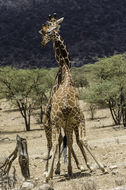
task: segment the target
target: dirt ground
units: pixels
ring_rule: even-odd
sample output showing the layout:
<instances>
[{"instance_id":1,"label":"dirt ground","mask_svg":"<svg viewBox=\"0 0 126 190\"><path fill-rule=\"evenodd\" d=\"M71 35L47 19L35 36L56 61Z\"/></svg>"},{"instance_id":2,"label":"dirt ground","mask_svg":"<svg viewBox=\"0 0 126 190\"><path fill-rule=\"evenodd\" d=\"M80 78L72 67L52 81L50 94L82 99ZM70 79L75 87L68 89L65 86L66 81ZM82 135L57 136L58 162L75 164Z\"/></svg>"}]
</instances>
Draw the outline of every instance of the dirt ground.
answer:
<instances>
[{"instance_id":1,"label":"dirt ground","mask_svg":"<svg viewBox=\"0 0 126 190\"><path fill-rule=\"evenodd\" d=\"M55 190L86 190L85 186L91 183L95 186L92 188L86 188L89 189L106 190L110 189L119 185L126 185L126 130L121 126L114 126L108 109L100 109L96 112L94 120L90 120L90 115L87 110L87 106L81 100L80 104L84 112L86 120L86 124L87 138L92 150L92 151L100 162L105 165L108 172L108 174L103 174L98 168L95 172L91 173L86 169L85 163L77 146L74 137L74 148L78 156L79 162L85 167L85 171L81 173L77 168L74 160L72 161L73 171L73 179L69 180L66 176L67 172L67 164L64 164L62 157L61 162L62 163L61 170L61 175L57 177L54 173L54 178L50 182L53 186ZM6 102L2 102L0 106L3 110L0 110L0 159L1 163L14 149L16 144L16 135L18 134L22 137L27 139L28 144L28 148L30 163L30 168L31 180L34 182L36 190L42 184L44 179L43 175L45 163L42 158L47 153L46 140L44 130L42 130L40 125L36 121L34 117L32 117L31 122L31 132L25 132L25 128L23 119L18 111L13 110ZM16 169L17 184L17 188L22 184L23 178L21 174L20 168L18 164L18 158L13 163ZM94 162L88 153L89 162L94 165ZM10 176L13 171L13 166L10 173Z\"/></svg>"}]
</instances>

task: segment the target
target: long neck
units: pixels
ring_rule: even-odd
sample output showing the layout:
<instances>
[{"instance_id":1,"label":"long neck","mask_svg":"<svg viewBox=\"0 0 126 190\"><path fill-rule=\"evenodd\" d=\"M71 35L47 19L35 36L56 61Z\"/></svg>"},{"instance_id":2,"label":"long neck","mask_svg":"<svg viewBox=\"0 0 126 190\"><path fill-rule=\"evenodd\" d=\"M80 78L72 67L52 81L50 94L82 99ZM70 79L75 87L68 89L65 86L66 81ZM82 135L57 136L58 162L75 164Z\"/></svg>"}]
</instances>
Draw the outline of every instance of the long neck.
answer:
<instances>
[{"instance_id":1,"label":"long neck","mask_svg":"<svg viewBox=\"0 0 126 190\"><path fill-rule=\"evenodd\" d=\"M61 66L61 67L65 65L69 68L71 68L71 64L70 60L69 53L67 50L66 45L65 45L63 40L61 36L57 33L55 35L55 39L53 40L53 44L55 55L55 57L57 61L59 66Z\"/></svg>"},{"instance_id":2,"label":"long neck","mask_svg":"<svg viewBox=\"0 0 126 190\"><path fill-rule=\"evenodd\" d=\"M53 87L52 94L56 93L55 92L59 87L62 82L68 81L70 81L66 83L68 84L69 82L69 84L73 85L73 83L70 71L71 65L70 59L69 56L69 52L67 50L66 45L65 45L63 40L59 34L56 34L54 39L53 42L53 46L55 54L55 57L57 61L59 66L59 70L58 71L55 79L55 83Z\"/></svg>"}]
</instances>

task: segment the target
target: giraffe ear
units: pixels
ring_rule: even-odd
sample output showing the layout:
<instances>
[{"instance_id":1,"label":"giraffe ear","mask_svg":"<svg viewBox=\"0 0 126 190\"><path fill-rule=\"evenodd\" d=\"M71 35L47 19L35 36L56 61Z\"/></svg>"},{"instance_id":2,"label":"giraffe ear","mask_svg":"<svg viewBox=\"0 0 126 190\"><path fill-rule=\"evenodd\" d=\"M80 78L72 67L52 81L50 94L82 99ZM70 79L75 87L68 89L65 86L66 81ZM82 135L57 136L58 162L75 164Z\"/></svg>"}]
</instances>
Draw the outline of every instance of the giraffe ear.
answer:
<instances>
[{"instance_id":1,"label":"giraffe ear","mask_svg":"<svg viewBox=\"0 0 126 190\"><path fill-rule=\"evenodd\" d=\"M55 13L54 12L53 16L56 20L57 18L57 14Z\"/></svg>"},{"instance_id":2,"label":"giraffe ear","mask_svg":"<svg viewBox=\"0 0 126 190\"><path fill-rule=\"evenodd\" d=\"M40 29L39 32L38 30L39 34L42 34L42 31Z\"/></svg>"},{"instance_id":3,"label":"giraffe ear","mask_svg":"<svg viewBox=\"0 0 126 190\"><path fill-rule=\"evenodd\" d=\"M48 18L49 18L50 21L51 19L52 18L50 14L49 14Z\"/></svg>"},{"instance_id":4,"label":"giraffe ear","mask_svg":"<svg viewBox=\"0 0 126 190\"><path fill-rule=\"evenodd\" d=\"M57 20L57 24L61 24L63 22L64 18L63 16L62 18L61 18Z\"/></svg>"}]
</instances>

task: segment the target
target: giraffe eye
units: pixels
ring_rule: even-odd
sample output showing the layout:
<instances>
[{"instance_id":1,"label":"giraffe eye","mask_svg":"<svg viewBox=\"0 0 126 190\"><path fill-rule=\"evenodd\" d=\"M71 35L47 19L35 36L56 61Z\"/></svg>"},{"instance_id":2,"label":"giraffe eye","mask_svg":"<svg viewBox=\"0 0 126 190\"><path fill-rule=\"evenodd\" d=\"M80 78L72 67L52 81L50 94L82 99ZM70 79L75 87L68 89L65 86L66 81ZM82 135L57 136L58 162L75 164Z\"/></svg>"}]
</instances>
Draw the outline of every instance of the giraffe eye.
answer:
<instances>
[{"instance_id":1,"label":"giraffe eye","mask_svg":"<svg viewBox=\"0 0 126 190\"><path fill-rule=\"evenodd\" d=\"M48 35L52 34L51 33L51 31L48 31Z\"/></svg>"}]
</instances>

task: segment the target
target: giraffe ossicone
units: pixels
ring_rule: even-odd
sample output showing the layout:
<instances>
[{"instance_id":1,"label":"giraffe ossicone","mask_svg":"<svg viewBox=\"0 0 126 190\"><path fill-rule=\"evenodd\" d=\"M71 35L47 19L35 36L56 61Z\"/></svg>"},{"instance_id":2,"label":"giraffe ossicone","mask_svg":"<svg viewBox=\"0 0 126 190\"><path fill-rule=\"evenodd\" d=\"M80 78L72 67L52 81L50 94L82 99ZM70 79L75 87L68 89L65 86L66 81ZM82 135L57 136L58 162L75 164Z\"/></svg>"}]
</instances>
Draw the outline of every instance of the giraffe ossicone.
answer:
<instances>
[{"instance_id":1,"label":"giraffe ossicone","mask_svg":"<svg viewBox=\"0 0 126 190\"><path fill-rule=\"evenodd\" d=\"M45 128L45 132L47 140L48 154L48 158L52 147L52 133L59 134L56 137L54 148L54 153L51 160L51 166L46 177L47 182L53 175L53 169L55 157L57 150L59 151L59 155L57 167L57 173L60 173L60 148L62 141L61 129L63 130L67 140L68 154L68 175L71 176L72 174L71 153L72 154L77 165L78 169L81 169L75 152L73 148L73 132L75 133L76 141L80 149L84 159L88 168L91 169L88 163L86 153L84 149L85 148L95 160L101 170L105 173L105 170L97 160L94 156L90 149L88 145L85 141L80 140L79 131L81 126L85 138L86 134L85 133L85 119L83 114L80 108L79 103L78 94L74 85L70 70L71 66L70 57L63 39L62 38L59 33L60 25L64 18L58 19L54 13L53 17L49 16L49 20L43 25L40 33L42 34L42 46L46 46L49 41L52 41L56 59L58 63L59 69L56 76L55 81L50 98L47 105L43 121ZM47 159L46 168L46 172L48 169L48 161Z\"/></svg>"}]
</instances>

